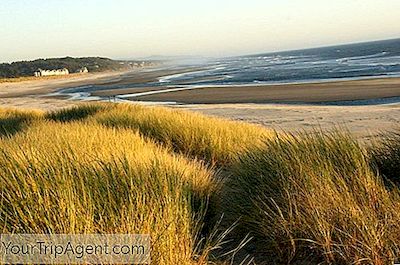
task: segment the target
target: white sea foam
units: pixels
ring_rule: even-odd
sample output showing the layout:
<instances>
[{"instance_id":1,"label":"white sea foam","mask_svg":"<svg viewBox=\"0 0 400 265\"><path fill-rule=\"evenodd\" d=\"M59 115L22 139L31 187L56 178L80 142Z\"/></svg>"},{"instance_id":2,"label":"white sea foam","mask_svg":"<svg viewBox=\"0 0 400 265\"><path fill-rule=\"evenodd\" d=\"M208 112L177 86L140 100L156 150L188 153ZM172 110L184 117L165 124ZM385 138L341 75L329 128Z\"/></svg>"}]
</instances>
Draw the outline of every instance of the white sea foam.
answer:
<instances>
[{"instance_id":1,"label":"white sea foam","mask_svg":"<svg viewBox=\"0 0 400 265\"><path fill-rule=\"evenodd\" d=\"M145 96L150 95L159 94L171 92L181 91L185 90L189 90L197 88L198 87L192 86L188 87L183 87L177 88L163 89L152 91L136 93L126 94L116 96L119 98L132 98L141 96Z\"/></svg>"},{"instance_id":2,"label":"white sea foam","mask_svg":"<svg viewBox=\"0 0 400 265\"><path fill-rule=\"evenodd\" d=\"M366 67L362 68L358 68L344 69L337 68L335 69L337 70L332 72L341 73L355 72L359 71L357 72L368 70L370 70L370 68Z\"/></svg>"},{"instance_id":3,"label":"white sea foam","mask_svg":"<svg viewBox=\"0 0 400 265\"><path fill-rule=\"evenodd\" d=\"M346 57L337 59L336 61L339 62L344 62L354 60L359 60L373 58L379 57L383 56L387 54L387 52L383 51L385 52L382 52L370 55L360 56Z\"/></svg>"},{"instance_id":4,"label":"white sea foam","mask_svg":"<svg viewBox=\"0 0 400 265\"><path fill-rule=\"evenodd\" d=\"M181 73L170 75L159 77L158 79L160 83L167 83L183 77L190 76L197 76L197 75L215 71L220 70L222 70L226 68L226 66L220 66L218 67L214 67L210 69L193 71Z\"/></svg>"}]
</instances>

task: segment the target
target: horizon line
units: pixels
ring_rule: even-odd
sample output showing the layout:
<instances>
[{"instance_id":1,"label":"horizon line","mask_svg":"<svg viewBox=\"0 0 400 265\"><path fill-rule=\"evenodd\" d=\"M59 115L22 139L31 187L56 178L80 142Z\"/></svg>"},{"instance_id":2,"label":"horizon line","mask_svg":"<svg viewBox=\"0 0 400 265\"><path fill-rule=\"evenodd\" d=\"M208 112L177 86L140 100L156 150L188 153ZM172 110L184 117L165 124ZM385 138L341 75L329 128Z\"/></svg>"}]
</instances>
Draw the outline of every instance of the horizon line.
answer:
<instances>
[{"instance_id":1,"label":"horizon line","mask_svg":"<svg viewBox=\"0 0 400 265\"><path fill-rule=\"evenodd\" d=\"M163 60L161 59L149 59L152 57L157 57L174 58L180 57L184 59L187 58L230 58L248 56L253 56L263 54L272 54L288 52L302 51L314 49L320 49L332 47L338 47L343 46L360 44L367 43L371 43L387 41L391 41L400 40L400 36L392 38L384 39L377 39L365 41L347 42L344 43L330 44L318 46L305 47L301 48L291 49L278 50L253 53L248 53L239 55L223 56L219 57L215 56L199 55L153 55L140 57L126 58L109 57L100 55L86 56L73 56L69 55L52 57L38 57L34 59L30 59L6 62L0 62L0 64L9 64L26 61L26 62L38 60L54 59L71 58L102 58L109 59L117 61L132 61L139 60L137 61L156 60Z\"/></svg>"}]
</instances>

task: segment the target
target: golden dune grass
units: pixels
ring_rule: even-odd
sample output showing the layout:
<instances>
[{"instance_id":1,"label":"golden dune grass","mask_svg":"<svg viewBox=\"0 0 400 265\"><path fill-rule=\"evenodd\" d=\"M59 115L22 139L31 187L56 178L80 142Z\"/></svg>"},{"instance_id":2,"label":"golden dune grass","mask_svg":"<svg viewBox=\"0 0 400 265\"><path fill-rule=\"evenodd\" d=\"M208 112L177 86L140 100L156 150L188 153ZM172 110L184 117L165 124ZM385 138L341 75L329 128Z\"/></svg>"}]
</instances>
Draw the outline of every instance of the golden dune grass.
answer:
<instances>
[{"instance_id":1,"label":"golden dune grass","mask_svg":"<svg viewBox=\"0 0 400 265\"><path fill-rule=\"evenodd\" d=\"M300 136L277 134L261 127L165 108L107 104L91 104L49 113L0 111L0 186L0 229L6 232L111 233L150 233L152 237L152 259L154 264L212 264L216 259L213 254L227 253L249 235L254 238L231 261L239 265L243 257L252 258L259 264L391 264L399 256L400 238L400 193L397 187L385 183L379 172L390 172L393 176L398 175L392 162L398 157L396 145L390 144L390 156L368 150L344 131L322 132ZM236 222L237 226L229 236L233 241L212 252L215 239L219 244L223 240L213 228L217 220L221 220L222 235Z\"/></svg>"},{"instance_id":2,"label":"golden dune grass","mask_svg":"<svg viewBox=\"0 0 400 265\"><path fill-rule=\"evenodd\" d=\"M346 133L335 132L333 133L319 133L308 136L283 136L267 140L265 147L249 154L242 158L232 171L233 178L229 180L224 191L224 205L221 210L232 220L241 219L237 234L242 235L250 232L255 238L258 254L269 264L283 264L302 261L309 264L391 264L399 256L400 238L400 193L396 187L386 188L381 177L374 171L370 164L370 154Z\"/></svg>"},{"instance_id":3,"label":"golden dune grass","mask_svg":"<svg viewBox=\"0 0 400 265\"><path fill-rule=\"evenodd\" d=\"M15 109L0 109L0 135L10 135L15 133L27 127L31 124L42 119L44 114L42 111L19 111Z\"/></svg>"},{"instance_id":4,"label":"golden dune grass","mask_svg":"<svg viewBox=\"0 0 400 265\"><path fill-rule=\"evenodd\" d=\"M145 107L137 105L118 105L109 110L99 112L91 119L107 126L129 128L138 130L141 134L154 140L161 144L187 156L201 159L212 165L222 166L231 164L237 159L239 155L251 149L261 145L264 138L270 137L274 134L273 131L254 125L215 118L180 110L176 110L159 107Z\"/></svg>"},{"instance_id":5,"label":"golden dune grass","mask_svg":"<svg viewBox=\"0 0 400 265\"><path fill-rule=\"evenodd\" d=\"M195 240L207 203L208 197L215 187L211 173L200 164L169 153L131 131L106 128L102 126L77 123L63 124L51 122L44 122L30 128L26 131L0 141L0 192L2 198L0 205L0 228L3 232L24 233L129 233L150 234L152 238L152 259L155 264L191 264L194 256Z\"/></svg>"}]
</instances>

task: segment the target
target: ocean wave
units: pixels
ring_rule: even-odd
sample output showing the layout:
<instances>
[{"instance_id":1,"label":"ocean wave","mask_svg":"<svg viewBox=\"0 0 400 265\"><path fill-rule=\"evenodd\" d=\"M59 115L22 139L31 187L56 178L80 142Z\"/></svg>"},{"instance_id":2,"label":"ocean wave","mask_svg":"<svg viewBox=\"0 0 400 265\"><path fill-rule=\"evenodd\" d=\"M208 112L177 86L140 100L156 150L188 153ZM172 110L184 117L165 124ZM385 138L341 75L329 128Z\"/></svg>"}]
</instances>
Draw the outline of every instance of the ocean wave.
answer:
<instances>
[{"instance_id":1,"label":"ocean wave","mask_svg":"<svg viewBox=\"0 0 400 265\"><path fill-rule=\"evenodd\" d=\"M193 84L206 83L210 85L221 85L221 79L233 84L239 84L246 83L250 84L281 82L296 82L300 80L325 80L345 78L362 78L370 76L376 76L389 75L400 70L400 42L394 43L361 44L312 49L308 50L266 54L226 58L210 61L205 65L208 69L200 71L196 71L160 77L159 82L165 82L170 86L185 84Z\"/></svg>"},{"instance_id":2,"label":"ocean wave","mask_svg":"<svg viewBox=\"0 0 400 265\"><path fill-rule=\"evenodd\" d=\"M174 80L182 77L191 75L196 74L203 73L208 71L210 70L197 70L199 71L194 71L181 73L164 76L158 78L158 81L161 83L168 83Z\"/></svg>"},{"instance_id":3,"label":"ocean wave","mask_svg":"<svg viewBox=\"0 0 400 265\"><path fill-rule=\"evenodd\" d=\"M355 60L360 60L364 59L375 58L384 56L388 54L388 52L384 51L382 52L370 55L359 56L347 57L336 59L337 62L345 62Z\"/></svg>"},{"instance_id":4,"label":"ocean wave","mask_svg":"<svg viewBox=\"0 0 400 265\"><path fill-rule=\"evenodd\" d=\"M354 72L369 71L372 69L368 67L363 67L365 68L357 68L343 69L337 68L330 71L328 72L335 73L347 73Z\"/></svg>"}]
</instances>

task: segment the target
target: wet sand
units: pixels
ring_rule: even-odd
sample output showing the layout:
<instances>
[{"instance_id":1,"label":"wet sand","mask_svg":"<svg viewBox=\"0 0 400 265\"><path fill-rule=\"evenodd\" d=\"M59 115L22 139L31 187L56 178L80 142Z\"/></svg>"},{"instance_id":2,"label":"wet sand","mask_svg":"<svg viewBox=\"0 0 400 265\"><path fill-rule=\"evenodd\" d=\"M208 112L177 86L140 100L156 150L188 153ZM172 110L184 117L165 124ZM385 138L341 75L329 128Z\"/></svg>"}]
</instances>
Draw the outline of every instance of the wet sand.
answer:
<instances>
[{"instance_id":1,"label":"wet sand","mask_svg":"<svg viewBox=\"0 0 400 265\"><path fill-rule=\"evenodd\" d=\"M319 83L299 84L270 85L244 86L208 87L198 88L189 90L179 91L134 97L130 98L133 100L163 102L173 102L189 104L211 104L234 103L315 103L339 101L362 100L368 100L381 98L400 97L400 78L380 78L378 79L372 79L352 81L340 81Z\"/></svg>"},{"instance_id":2,"label":"wet sand","mask_svg":"<svg viewBox=\"0 0 400 265\"><path fill-rule=\"evenodd\" d=\"M151 83L159 83L159 79L163 77L172 75L201 70L203 68L187 68L183 69L155 69L148 71L143 71L139 73L129 73L124 75L119 81L113 82L105 82L101 84L95 85L98 90L91 92L91 96L96 96L107 97L127 94L136 93L140 93L154 91L163 90L167 88L166 86L146 86L146 84ZM127 87L119 88L122 86L126 86ZM134 87L128 87L130 86L136 86ZM111 90L110 87L114 87Z\"/></svg>"},{"instance_id":3,"label":"wet sand","mask_svg":"<svg viewBox=\"0 0 400 265\"><path fill-rule=\"evenodd\" d=\"M142 68L128 71L114 72L92 73L83 75L75 74L63 77L51 79L41 79L17 82L6 82L0 83L0 98L10 98L32 96L43 96L47 94L56 92L66 88L70 88L89 85L95 85L97 90L91 93L92 96L102 96L106 97L133 92L144 92L162 89L164 87L147 87L142 84L151 83L158 83L160 77L183 73L201 69L201 68L170 69L166 68ZM119 87L137 85L141 83L140 87L124 89ZM64 98L57 94L56 98Z\"/></svg>"},{"instance_id":4,"label":"wet sand","mask_svg":"<svg viewBox=\"0 0 400 265\"><path fill-rule=\"evenodd\" d=\"M91 93L92 96L109 97L110 97L127 94L136 93L141 93L146 92L157 91L165 88L159 87L148 87L142 86L144 87L130 88L113 89L99 90L95 91Z\"/></svg>"}]
</instances>

